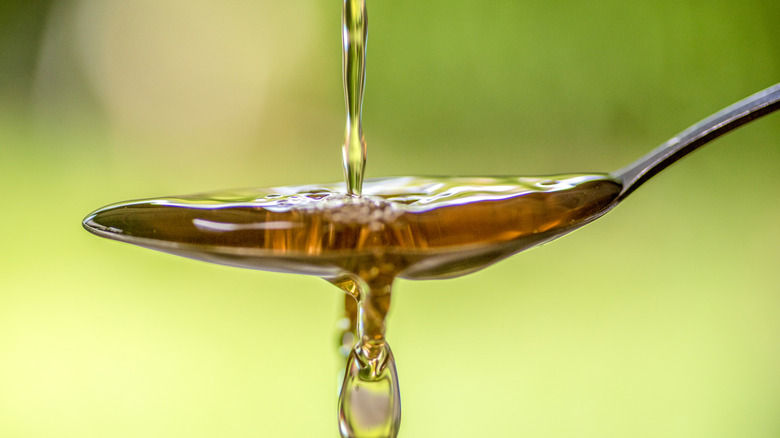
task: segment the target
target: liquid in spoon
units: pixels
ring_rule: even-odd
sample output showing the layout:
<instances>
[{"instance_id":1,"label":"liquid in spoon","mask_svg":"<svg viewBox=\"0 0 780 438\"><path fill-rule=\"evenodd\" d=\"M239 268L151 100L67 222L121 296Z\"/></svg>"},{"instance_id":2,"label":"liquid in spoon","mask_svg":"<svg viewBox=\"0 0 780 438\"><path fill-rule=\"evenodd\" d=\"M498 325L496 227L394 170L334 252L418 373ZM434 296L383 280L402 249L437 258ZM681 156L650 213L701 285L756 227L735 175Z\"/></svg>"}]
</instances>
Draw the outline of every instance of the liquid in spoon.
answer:
<instances>
[{"instance_id":1,"label":"liquid in spoon","mask_svg":"<svg viewBox=\"0 0 780 438\"><path fill-rule=\"evenodd\" d=\"M343 184L332 184L234 190L132 201L114 204L95 211L83 221L86 229L100 236L204 261L247 268L311 275L332 279L366 270L383 272L390 276L412 279L434 279L455 277L476 271L508 256L550 240L600 217L620 192L621 184L608 174L576 174L547 177L450 177L444 178L404 177L367 180L361 197L345 196Z\"/></svg>"}]
</instances>

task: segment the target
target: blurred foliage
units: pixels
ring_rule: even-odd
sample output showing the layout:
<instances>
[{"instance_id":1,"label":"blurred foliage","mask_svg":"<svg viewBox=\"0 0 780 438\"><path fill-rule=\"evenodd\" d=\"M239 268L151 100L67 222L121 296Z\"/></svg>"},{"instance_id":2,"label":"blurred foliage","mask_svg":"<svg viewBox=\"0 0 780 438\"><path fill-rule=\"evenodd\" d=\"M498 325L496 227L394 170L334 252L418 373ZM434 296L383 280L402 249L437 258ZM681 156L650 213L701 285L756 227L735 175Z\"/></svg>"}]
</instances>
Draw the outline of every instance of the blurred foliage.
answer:
<instances>
[{"instance_id":1,"label":"blurred foliage","mask_svg":"<svg viewBox=\"0 0 780 438\"><path fill-rule=\"evenodd\" d=\"M0 182L3 188L0 294L0 437L336 436L335 321L341 298L336 290L317 279L211 266L98 239L81 230L79 221L94 208L119 200L241 186L288 184L339 180L343 111L337 2L236 0L38 1L8 1L0 3ZM659 175L613 212L582 231L471 276L445 282L399 282L387 333L399 365L404 411L401 436L654 437L777 437L780 402L779 295L780 187L774 181L780 166L780 118L772 115L730 134ZM415 174L534 174L618 169L697 120L780 80L780 3L763 1L551 2L426 2L369 2L370 27L365 122L369 151L368 176Z\"/></svg>"}]
</instances>

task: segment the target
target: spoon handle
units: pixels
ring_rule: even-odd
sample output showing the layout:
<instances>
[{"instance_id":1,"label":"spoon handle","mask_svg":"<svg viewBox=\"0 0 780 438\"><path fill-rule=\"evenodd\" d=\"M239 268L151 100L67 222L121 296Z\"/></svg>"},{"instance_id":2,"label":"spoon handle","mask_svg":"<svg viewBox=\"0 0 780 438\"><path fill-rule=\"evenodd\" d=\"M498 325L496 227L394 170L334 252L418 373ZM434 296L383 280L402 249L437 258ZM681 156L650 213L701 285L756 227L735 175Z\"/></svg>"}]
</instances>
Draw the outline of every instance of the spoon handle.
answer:
<instances>
[{"instance_id":1,"label":"spoon handle","mask_svg":"<svg viewBox=\"0 0 780 438\"><path fill-rule=\"evenodd\" d=\"M718 137L746 123L780 109L780 84L776 84L742 100L718 112L683 131L646 155L623 169L613 172L613 176L620 179L623 184L623 189L616 201L621 201L645 182L676 161Z\"/></svg>"}]
</instances>

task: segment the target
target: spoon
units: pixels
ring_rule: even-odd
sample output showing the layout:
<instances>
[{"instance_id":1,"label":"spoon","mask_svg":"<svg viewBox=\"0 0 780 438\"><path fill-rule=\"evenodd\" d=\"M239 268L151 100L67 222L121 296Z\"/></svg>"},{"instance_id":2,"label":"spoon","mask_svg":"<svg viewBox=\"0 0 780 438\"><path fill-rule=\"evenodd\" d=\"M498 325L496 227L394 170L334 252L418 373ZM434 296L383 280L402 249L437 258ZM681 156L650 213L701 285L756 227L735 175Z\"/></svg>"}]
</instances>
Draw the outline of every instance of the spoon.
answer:
<instances>
[{"instance_id":1,"label":"spoon","mask_svg":"<svg viewBox=\"0 0 780 438\"><path fill-rule=\"evenodd\" d=\"M124 202L103 207L83 219L84 228L99 236L208 262L255 269L314 275L330 279L377 270L373 275L414 279L452 278L474 272L511 255L558 238L589 223L610 211L640 186L674 162L725 133L780 108L780 83L745 99L693 125L632 164L613 173L563 175L540 177L407 177L366 180L361 196L347 195L344 183L238 190Z\"/></svg>"}]
</instances>

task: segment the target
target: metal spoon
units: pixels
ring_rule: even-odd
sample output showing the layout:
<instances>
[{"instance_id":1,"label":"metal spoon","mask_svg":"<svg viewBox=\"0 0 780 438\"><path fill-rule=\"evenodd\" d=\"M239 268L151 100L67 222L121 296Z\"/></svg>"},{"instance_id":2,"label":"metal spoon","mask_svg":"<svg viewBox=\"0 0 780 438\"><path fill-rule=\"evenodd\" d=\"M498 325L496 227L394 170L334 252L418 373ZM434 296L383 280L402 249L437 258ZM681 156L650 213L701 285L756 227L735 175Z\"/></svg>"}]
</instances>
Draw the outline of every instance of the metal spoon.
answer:
<instances>
[{"instance_id":1,"label":"metal spoon","mask_svg":"<svg viewBox=\"0 0 780 438\"><path fill-rule=\"evenodd\" d=\"M362 197L346 197L344 183L230 191L125 202L108 206L91 213L83 222L85 228L96 235L182 256L210 262L248 268L314 275L326 278L337 278L377 265L390 266L388 275L411 279L451 278L474 272L521 251L558 238L606 214L642 184L679 159L725 133L780 108L780 83L741 101L688 128L631 165L612 173L527 177L481 178L381 178L365 182ZM368 218L377 223L362 224Z\"/></svg>"}]
</instances>

